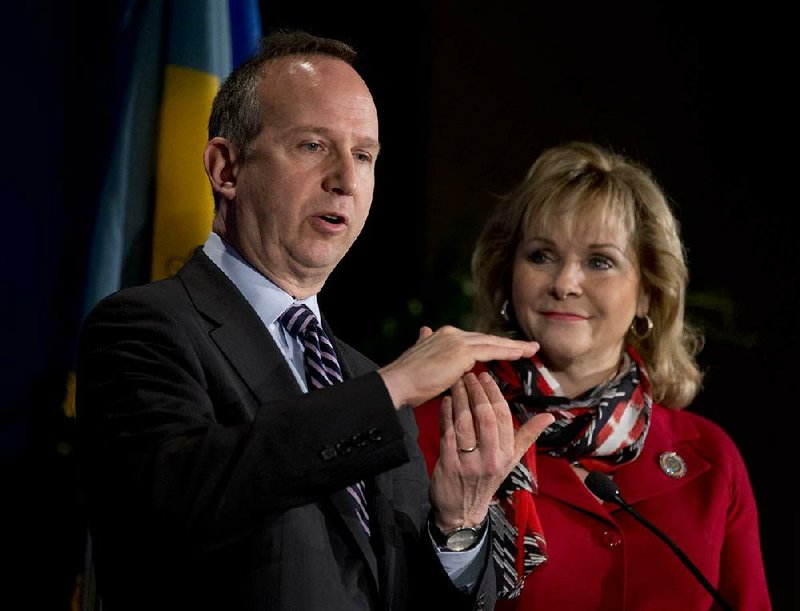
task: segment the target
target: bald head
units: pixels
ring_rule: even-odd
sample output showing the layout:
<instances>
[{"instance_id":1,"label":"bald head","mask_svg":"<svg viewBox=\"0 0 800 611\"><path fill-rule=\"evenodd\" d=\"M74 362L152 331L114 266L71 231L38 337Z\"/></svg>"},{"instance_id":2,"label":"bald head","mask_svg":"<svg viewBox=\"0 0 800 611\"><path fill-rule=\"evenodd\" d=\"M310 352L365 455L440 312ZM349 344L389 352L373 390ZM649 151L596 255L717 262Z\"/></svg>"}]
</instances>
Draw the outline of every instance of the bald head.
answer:
<instances>
[{"instance_id":1,"label":"bald head","mask_svg":"<svg viewBox=\"0 0 800 611\"><path fill-rule=\"evenodd\" d=\"M258 52L231 72L222 84L213 102L208 125L208 138L223 137L234 145L245 156L251 141L260 130L262 109L259 104L258 93L260 82L268 73L268 65L286 57L301 58L325 57L338 60L352 66L356 59L356 50L339 40L315 36L302 31L279 31L261 39Z\"/></svg>"}]
</instances>

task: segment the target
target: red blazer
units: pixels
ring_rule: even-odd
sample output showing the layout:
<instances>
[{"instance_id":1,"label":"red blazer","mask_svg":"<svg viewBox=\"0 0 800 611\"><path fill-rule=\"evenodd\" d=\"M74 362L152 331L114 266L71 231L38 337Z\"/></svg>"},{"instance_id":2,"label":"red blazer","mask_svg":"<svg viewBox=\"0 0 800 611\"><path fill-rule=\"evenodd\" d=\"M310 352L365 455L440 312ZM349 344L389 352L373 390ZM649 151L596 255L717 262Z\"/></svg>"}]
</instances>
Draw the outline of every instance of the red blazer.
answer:
<instances>
[{"instance_id":1,"label":"red blazer","mask_svg":"<svg viewBox=\"0 0 800 611\"><path fill-rule=\"evenodd\" d=\"M616 471L614 478L625 501L672 540L678 546L736 611L762 611L771 609L761 552L757 510L749 478L741 455L729 436L717 425L694 413L668 409L654 405L650 429L640 457ZM497 610L644 611L696 611L713 609L713 599L667 545L617 505L600 503L585 487L566 460L538 454L537 461L540 490L536 504L547 544L548 561L530 574L518 599L498 601ZM439 451L438 401L431 401L414 410L420 430L419 441L431 470ZM678 480L670 477L660 468L658 458L663 452L676 452L686 462L687 474Z\"/></svg>"}]
</instances>

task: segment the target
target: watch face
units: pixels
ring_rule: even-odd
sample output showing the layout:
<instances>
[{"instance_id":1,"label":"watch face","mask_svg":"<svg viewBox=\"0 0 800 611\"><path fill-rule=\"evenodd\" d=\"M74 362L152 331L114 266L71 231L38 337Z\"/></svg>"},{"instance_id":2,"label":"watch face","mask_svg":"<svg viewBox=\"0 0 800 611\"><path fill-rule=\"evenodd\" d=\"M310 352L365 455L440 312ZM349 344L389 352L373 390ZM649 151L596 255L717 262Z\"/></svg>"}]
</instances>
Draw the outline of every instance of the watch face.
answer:
<instances>
[{"instance_id":1,"label":"watch face","mask_svg":"<svg viewBox=\"0 0 800 611\"><path fill-rule=\"evenodd\" d=\"M478 537L476 530L472 528L461 528L452 533L447 537L446 546L449 550L456 551L463 551L472 547Z\"/></svg>"}]
</instances>

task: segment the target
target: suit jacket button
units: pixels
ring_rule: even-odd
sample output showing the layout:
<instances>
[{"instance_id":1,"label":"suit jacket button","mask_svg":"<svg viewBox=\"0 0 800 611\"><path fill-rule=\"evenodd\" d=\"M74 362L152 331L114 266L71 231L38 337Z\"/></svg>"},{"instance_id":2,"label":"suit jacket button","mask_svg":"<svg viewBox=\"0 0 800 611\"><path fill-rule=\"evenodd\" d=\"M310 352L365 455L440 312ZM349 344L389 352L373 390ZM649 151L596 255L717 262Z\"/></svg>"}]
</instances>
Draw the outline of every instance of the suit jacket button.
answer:
<instances>
[{"instance_id":1,"label":"suit jacket button","mask_svg":"<svg viewBox=\"0 0 800 611\"><path fill-rule=\"evenodd\" d=\"M367 442L366 434L361 433L353 436L351 439L353 445L360 448L365 446Z\"/></svg>"},{"instance_id":2,"label":"suit jacket button","mask_svg":"<svg viewBox=\"0 0 800 611\"><path fill-rule=\"evenodd\" d=\"M353 444L349 441L340 441L335 444L335 448L338 455L342 456L346 456L350 454L353 449Z\"/></svg>"},{"instance_id":3,"label":"suit jacket button","mask_svg":"<svg viewBox=\"0 0 800 611\"><path fill-rule=\"evenodd\" d=\"M375 442L379 442L383 439L383 435L381 430L377 428L373 428L369 430L368 435L370 440Z\"/></svg>"},{"instance_id":4,"label":"suit jacket button","mask_svg":"<svg viewBox=\"0 0 800 611\"><path fill-rule=\"evenodd\" d=\"M336 449L330 446L327 446L320 451L320 455L324 461L329 461L336 458L337 454Z\"/></svg>"}]
</instances>

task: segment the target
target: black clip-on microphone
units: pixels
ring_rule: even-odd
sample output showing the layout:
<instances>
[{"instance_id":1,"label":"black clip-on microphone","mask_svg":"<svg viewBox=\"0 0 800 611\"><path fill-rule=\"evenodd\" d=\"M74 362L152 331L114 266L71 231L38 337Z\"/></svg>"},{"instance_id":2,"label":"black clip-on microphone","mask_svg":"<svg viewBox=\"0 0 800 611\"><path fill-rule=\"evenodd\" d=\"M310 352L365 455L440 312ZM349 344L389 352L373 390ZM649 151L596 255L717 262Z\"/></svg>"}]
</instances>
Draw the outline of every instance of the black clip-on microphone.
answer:
<instances>
[{"instance_id":1,"label":"black clip-on microphone","mask_svg":"<svg viewBox=\"0 0 800 611\"><path fill-rule=\"evenodd\" d=\"M711 594L718 605L725 611L733 611L732 607L726 602L718 592L678 546L673 543L669 538L632 508L621 496L618 488L611 478L600 472L594 471L589 473L585 479L585 484L592 493L603 501L616 503L667 544L707 591Z\"/></svg>"}]
</instances>

